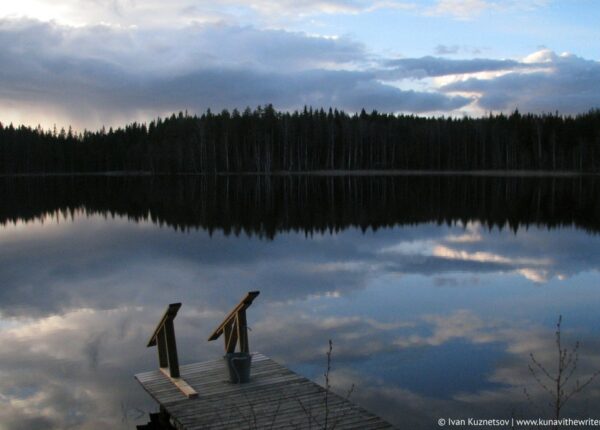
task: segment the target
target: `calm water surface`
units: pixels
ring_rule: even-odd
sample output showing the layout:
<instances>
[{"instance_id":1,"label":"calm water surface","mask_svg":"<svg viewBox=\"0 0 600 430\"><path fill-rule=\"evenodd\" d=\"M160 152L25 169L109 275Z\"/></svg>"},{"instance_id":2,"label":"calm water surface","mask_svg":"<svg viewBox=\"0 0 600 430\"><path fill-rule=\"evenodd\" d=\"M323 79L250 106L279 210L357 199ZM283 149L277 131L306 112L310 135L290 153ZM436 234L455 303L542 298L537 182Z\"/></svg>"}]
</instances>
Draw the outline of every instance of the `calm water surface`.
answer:
<instances>
[{"instance_id":1,"label":"calm water surface","mask_svg":"<svg viewBox=\"0 0 600 430\"><path fill-rule=\"evenodd\" d=\"M308 377L322 383L328 339L334 342L332 384L341 393L354 383L353 400L403 428L436 428L438 417L473 417L550 416L549 398L529 373L530 353L550 369L555 368L554 328L559 315L563 316L563 341L568 346L580 342L577 376L582 381L600 367L600 237L596 232L597 203L587 194L598 185L566 178L553 185L540 180L462 179L452 185L448 179L363 179L352 185L323 179L266 185L255 178L193 185L144 179L89 179L81 180L25 180L2 183L0 251L0 429L83 429L134 428L156 407L133 378L134 373L157 367L156 351L144 346L167 303L180 301L184 304L175 322L181 363L213 359L222 355L221 341L209 343L205 340L233 304L247 291L257 289L262 293L248 312L251 350L263 352ZM599 417L600 381L595 381L565 407L564 416ZM533 402L527 402L523 389L527 389Z\"/></svg>"}]
</instances>

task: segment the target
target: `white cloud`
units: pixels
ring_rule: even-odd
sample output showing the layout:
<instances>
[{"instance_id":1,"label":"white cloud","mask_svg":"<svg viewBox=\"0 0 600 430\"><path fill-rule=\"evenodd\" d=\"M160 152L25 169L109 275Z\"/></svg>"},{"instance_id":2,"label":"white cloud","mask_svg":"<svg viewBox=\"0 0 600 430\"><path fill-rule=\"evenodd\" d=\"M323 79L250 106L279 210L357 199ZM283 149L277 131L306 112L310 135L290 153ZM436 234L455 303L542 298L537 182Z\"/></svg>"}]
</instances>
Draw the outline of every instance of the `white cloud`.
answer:
<instances>
[{"instance_id":1,"label":"white cloud","mask_svg":"<svg viewBox=\"0 0 600 430\"><path fill-rule=\"evenodd\" d=\"M22 429L33 428L61 429L68 428L111 428L126 427L114 414L119 401L139 402L139 398L129 392L127 369L135 361L141 361L145 351L133 346L143 342L143 334L131 320L146 320L142 311L129 308L122 308L103 311L85 309L38 319L20 319L18 325L7 330L0 331L0 341L12 347L0 350L0 360L5 371L0 381L0 428ZM98 384L99 379L110 383ZM144 327L149 331L152 327Z\"/></svg>"},{"instance_id":2,"label":"white cloud","mask_svg":"<svg viewBox=\"0 0 600 430\"><path fill-rule=\"evenodd\" d=\"M448 15L458 19L469 19L475 17L490 7L489 1L481 0L438 0L434 6L427 10L427 13L433 15Z\"/></svg>"},{"instance_id":3,"label":"white cloud","mask_svg":"<svg viewBox=\"0 0 600 430\"><path fill-rule=\"evenodd\" d=\"M46 0L24 0L17 2L5 2L0 7L0 18L29 18L47 22L51 21L72 26L86 26L102 24L125 27L135 26L148 28L167 27L172 28L184 26L196 22L227 22L231 24L243 22L257 22L257 20L279 22L283 19L300 19L317 15L346 14L358 14L380 9L406 9L411 10L417 8L413 3L400 1L328 0L304 0L300 1L286 0L277 1L271 0L259 0L248 2L237 0L222 0L215 2L204 0L174 0L167 3L157 0L136 1L132 0L56 0L50 3Z\"/></svg>"},{"instance_id":4,"label":"white cloud","mask_svg":"<svg viewBox=\"0 0 600 430\"><path fill-rule=\"evenodd\" d=\"M437 0L433 6L425 9L425 14L436 16L448 16L460 20L468 20L473 19L484 13L492 13L518 11L530 11L547 5L548 0L453 0Z\"/></svg>"},{"instance_id":5,"label":"white cloud","mask_svg":"<svg viewBox=\"0 0 600 430\"><path fill-rule=\"evenodd\" d=\"M528 55L523 58L522 62L526 64L547 64L552 63L556 61L558 57L554 52L550 50L545 48Z\"/></svg>"},{"instance_id":6,"label":"white cloud","mask_svg":"<svg viewBox=\"0 0 600 430\"><path fill-rule=\"evenodd\" d=\"M231 23L264 21L269 22L280 22L314 17L320 15L354 15L372 12L376 10L405 10L418 15L443 16L461 20L474 18L485 12L529 11L545 6L548 0L505 1L495 0L436 0L433 5L421 2L397 0L279 0L257 0L250 2L243 2L239 0L220 0L216 3L205 0L173 0L167 4L158 0L136 1L132 0L57 0L50 2L46 0L22 0L18 2L4 2L0 7L0 18L29 18L76 26L106 24L114 26L176 27L196 22L216 22L225 21Z\"/></svg>"},{"instance_id":7,"label":"white cloud","mask_svg":"<svg viewBox=\"0 0 600 430\"><path fill-rule=\"evenodd\" d=\"M547 282L549 278L549 274L548 270L538 269L527 268L523 268L516 271L526 278L536 283L543 283Z\"/></svg>"},{"instance_id":8,"label":"white cloud","mask_svg":"<svg viewBox=\"0 0 600 430\"><path fill-rule=\"evenodd\" d=\"M141 26L148 27L171 27L184 25L194 22L211 22L235 20L235 16L227 12L226 7L215 7L212 2L187 0L172 0L168 4L155 0L140 1L132 0L54 0L50 2L46 0L24 0L17 2L3 2L0 8L0 18L26 18L72 26L92 26L101 24L119 27Z\"/></svg>"},{"instance_id":9,"label":"white cloud","mask_svg":"<svg viewBox=\"0 0 600 430\"><path fill-rule=\"evenodd\" d=\"M496 263L506 265L526 265L547 266L552 263L550 260L546 259L515 257L509 257L485 251L470 252L463 250L455 249L442 245L437 245L433 250L432 255L442 258L454 260L459 260L480 262L487 263Z\"/></svg>"}]
</instances>

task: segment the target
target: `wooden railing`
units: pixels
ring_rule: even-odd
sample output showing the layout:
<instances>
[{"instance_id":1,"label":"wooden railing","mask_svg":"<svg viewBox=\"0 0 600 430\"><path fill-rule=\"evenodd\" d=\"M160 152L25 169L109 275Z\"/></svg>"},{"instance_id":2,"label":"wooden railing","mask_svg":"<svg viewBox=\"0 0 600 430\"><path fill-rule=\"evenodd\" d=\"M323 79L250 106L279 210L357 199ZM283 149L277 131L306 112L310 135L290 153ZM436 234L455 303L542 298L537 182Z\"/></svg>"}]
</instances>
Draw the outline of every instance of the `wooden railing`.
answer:
<instances>
[{"instance_id":1,"label":"wooden railing","mask_svg":"<svg viewBox=\"0 0 600 430\"><path fill-rule=\"evenodd\" d=\"M168 306L166 310L155 329L147 344L147 347L157 346L158 352L160 370L166 376L189 398L194 398L198 396L197 392L185 381L180 376L179 362L178 358L173 320L176 316L181 306L181 303L173 303Z\"/></svg>"},{"instance_id":2,"label":"wooden railing","mask_svg":"<svg viewBox=\"0 0 600 430\"><path fill-rule=\"evenodd\" d=\"M237 345L239 345L239 352L249 352L248 336L247 329L246 309L250 306L255 298L259 295L260 291L251 291L238 303L211 335L208 339L210 341L218 339L224 333L225 353L234 353Z\"/></svg>"},{"instance_id":3,"label":"wooden railing","mask_svg":"<svg viewBox=\"0 0 600 430\"><path fill-rule=\"evenodd\" d=\"M162 370L168 368L170 376L176 378L180 376L179 369L179 365L173 321L181 307L181 303L174 303L169 305L148 342L147 347L158 346L159 366Z\"/></svg>"}]
</instances>

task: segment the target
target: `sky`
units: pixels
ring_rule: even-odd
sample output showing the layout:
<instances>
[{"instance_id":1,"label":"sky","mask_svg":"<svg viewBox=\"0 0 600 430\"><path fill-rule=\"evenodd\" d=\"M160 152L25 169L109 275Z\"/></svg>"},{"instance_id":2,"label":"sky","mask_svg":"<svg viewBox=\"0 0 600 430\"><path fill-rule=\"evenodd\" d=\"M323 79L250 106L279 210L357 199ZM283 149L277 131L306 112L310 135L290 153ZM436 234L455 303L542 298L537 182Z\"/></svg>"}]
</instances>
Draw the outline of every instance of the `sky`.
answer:
<instances>
[{"instance_id":1,"label":"sky","mask_svg":"<svg viewBox=\"0 0 600 430\"><path fill-rule=\"evenodd\" d=\"M600 107L600 39L597 27L600 3L594 1L522 0L432 0L424 1L300 0L210 1L200 0L23 0L0 3L0 122L21 124L95 129L151 119L179 111L200 113L209 108L215 111L272 103L277 109L292 110L308 105L356 112L361 110L426 115L478 116L518 109L522 112L576 114Z\"/></svg>"}]
</instances>

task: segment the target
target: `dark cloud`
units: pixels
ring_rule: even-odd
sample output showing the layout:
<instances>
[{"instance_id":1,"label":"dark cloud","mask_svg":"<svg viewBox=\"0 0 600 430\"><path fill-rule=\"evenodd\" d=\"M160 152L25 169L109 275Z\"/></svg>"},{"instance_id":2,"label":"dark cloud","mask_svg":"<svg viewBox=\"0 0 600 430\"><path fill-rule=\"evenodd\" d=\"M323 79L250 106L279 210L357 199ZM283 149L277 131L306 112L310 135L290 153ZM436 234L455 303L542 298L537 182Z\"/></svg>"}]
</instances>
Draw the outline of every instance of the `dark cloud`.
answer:
<instances>
[{"instance_id":1,"label":"dark cloud","mask_svg":"<svg viewBox=\"0 0 600 430\"><path fill-rule=\"evenodd\" d=\"M161 228L148 231L116 224L109 228L98 216L74 224L72 229L63 232L59 225L55 231L56 236L45 237L41 234L13 239L4 237L7 246L0 248L0 271L3 275L3 287L0 291L0 310L5 315L47 315L81 307L104 309L112 307L116 301L146 306L149 294L156 303L168 303L188 296L190 283L204 286L192 294L193 300L227 307L231 297L236 298L249 289L260 289L270 301L293 300L337 290L349 291L363 286L364 274L342 267L322 267L323 262L350 261L368 259L369 255L353 248L349 251L347 242L335 241L320 243L305 240L302 234L283 235L280 240L266 243L257 238L228 238L217 232L210 237L205 231L184 234ZM30 295L33 287L44 284L44 294ZM43 263L32 270L30 262L31 257ZM230 295L222 295L223 286L231 289ZM278 261L276 266L261 263L265 261ZM168 259L163 253L168 249ZM241 284L237 279L246 279Z\"/></svg>"},{"instance_id":2,"label":"dark cloud","mask_svg":"<svg viewBox=\"0 0 600 430\"><path fill-rule=\"evenodd\" d=\"M547 50L540 51L524 61L479 58L471 59L452 59L430 56L419 58L385 59L371 57L362 45L345 38L325 38L279 30L267 30L222 24L194 24L178 30L154 30L97 26L74 28L28 20L0 20L0 42L4 48L0 53L0 99L22 110L32 109L32 118L37 115L64 118L78 126L99 127L102 123L121 124L126 121L187 109L192 112L273 103L278 109L293 109L308 105L328 107L333 106L350 111L375 109L390 112L455 112L472 105L488 110L511 110L517 107L523 110L541 111L582 112L600 104L600 91L597 85L600 67L598 62L571 56L558 56ZM490 72L487 78L475 77L438 88L427 83L429 90L401 89L397 81ZM458 46L438 45L438 54L449 54L461 50Z\"/></svg>"},{"instance_id":3,"label":"dark cloud","mask_svg":"<svg viewBox=\"0 0 600 430\"><path fill-rule=\"evenodd\" d=\"M405 91L373 81L354 82L356 83L342 92L334 99L339 101L338 105L344 106L348 109L356 111L364 107L376 109L387 112L406 111L419 113L433 111L452 111L468 105L473 99L461 96L448 96L435 92Z\"/></svg>"},{"instance_id":4,"label":"dark cloud","mask_svg":"<svg viewBox=\"0 0 600 430\"><path fill-rule=\"evenodd\" d=\"M336 235L316 235L313 240L306 240L303 234L289 233L278 235L276 240L265 242L256 237L228 237L218 232L211 236L205 231L182 233L145 224L129 225L122 219L107 223L99 215L85 219L80 217L70 227L30 225L28 235L6 232L0 252L0 273L4 274L0 294L0 313L12 317L20 315L43 316L79 308L110 309L117 302L141 306L153 305L159 308L165 303L181 300L212 304L226 309L230 302L251 288L263 291L265 301L286 302L334 293L345 296L364 290L371 276L427 276L435 284L470 286L478 283L472 276L485 276L518 274L536 282L544 282L557 277L570 277L596 268L600 244L584 232L573 229L555 231L547 234L537 229L519 232L523 240L516 241L510 232L486 232L478 225L471 226L461 235L461 228L443 229L430 225L388 231L384 234L363 235L359 230L350 229ZM88 351L92 357L97 352L93 343ZM470 274L468 278L456 277L457 273ZM41 284L43 292L31 294Z\"/></svg>"},{"instance_id":5,"label":"dark cloud","mask_svg":"<svg viewBox=\"0 0 600 430\"><path fill-rule=\"evenodd\" d=\"M276 30L261 31L254 28L222 25L193 25L180 30L150 32L146 30L116 29L101 26L72 28L32 21L3 21L0 25L0 43L5 47L0 54L3 67L0 73L0 97L13 103L22 102L60 112L80 123L126 117L137 112L159 113L185 109L199 111L210 107L216 109L271 103L282 109L299 108L306 104L317 106L334 106L352 111L363 108L390 111L412 111L416 112L452 110L467 105L471 99L436 93L402 90L379 81L376 73L365 71L364 63L370 60L362 46L346 39L332 39Z\"/></svg>"},{"instance_id":6,"label":"dark cloud","mask_svg":"<svg viewBox=\"0 0 600 430\"><path fill-rule=\"evenodd\" d=\"M388 68L377 72L385 80L419 79L481 73L486 75L474 76L439 87L434 94L472 93L478 107L485 110L510 111L516 108L529 112L552 112L556 110L565 114L581 113L600 106L600 87L596 84L600 79L600 62L586 59L569 54L558 55L546 48L529 56L522 61L477 58L473 59L450 59L430 56L419 58L408 58L389 60L383 63ZM438 50L443 54L452 53L459 48L440 45ZM450 102L446 109L450 110L452 105Z\"/></svg>"},{"instance_id":7,"label":"dark cloud","mask_svg":"<svg viewBox=\"0 0 600 430\"><path fill-rule=\"evenodd\" d=\"M526 67L526 65L513 60L477 59L449 59L430 56L419 58L408 58L389 60L384 64L392 69L387 72L392 76L396 76L399 78L417 78L447 76L448 75L518 69Z\"/></svg>"},{"instance_id":8,"label":"dark cloud","mask_svg":"<svg viewBox=\"0 0 600 430\"><path fill-rule=\"evenodd\" d=\"M461 260L463 259L452 259L433 256L409 255L403 255L403 257L398 263L389 263L385 268L391 272L410 274L441 274L455 272L482 273L503 272L507 272L515 269L515 265L511 265L503 263Z\"/></svg>"},{"instance_id":9,"label":"dark cloud","mask_svg":"<svg viewBox=\"0 0 600 430\"><path fill-rule=\"evenodd\" d=\"M481 93L478 103L482 108L490 110L509 110L517 107L523 111L546 112L557 110L563 113L581 113L600 105L600 88L597 84L600 80L600 62L585 59L573 55L557 56L553 52L546 50L539 53L544 61L536 65L526 64L533 70L526 73L521 73L514 71L501 76L488 79L472 78L444 86L440 90L446 92L464 91Z\"/></svg>"}]
</instances>

